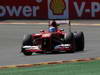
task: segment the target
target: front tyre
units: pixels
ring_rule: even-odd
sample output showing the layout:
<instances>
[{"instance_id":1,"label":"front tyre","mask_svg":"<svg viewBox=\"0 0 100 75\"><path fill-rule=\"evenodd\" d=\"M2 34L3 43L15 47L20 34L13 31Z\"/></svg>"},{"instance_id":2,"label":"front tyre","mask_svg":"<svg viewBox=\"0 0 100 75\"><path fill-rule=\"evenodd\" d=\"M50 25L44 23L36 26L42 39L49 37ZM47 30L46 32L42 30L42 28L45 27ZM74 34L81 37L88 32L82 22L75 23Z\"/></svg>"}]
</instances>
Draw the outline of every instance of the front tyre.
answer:
<instances>
[{"instance_id":1,"label":"front tyre","mask_svg":"<svg viewBox=\"0 0 100 75\"><path fill-rule=\"evenodd\" d=\"M84 51L84 33L82 32L76 32L74 33L75 41L75 45L76 43L75 47L76 45L76 51Z\"/></svg>"},{"instance_id":2,"label":"front tyre","mask_svg":"<svg viewBox=\"0 0 100 75\"><path fill-rule=\"evenodd\" d=\"M24 55L28 56L32 55L32 52L28 52L24 51L23 52Z\"/></svg>"},{"instance_id":3,"label":"front tyre","mask_svg":"<svg viewBox=\"0 0 100 75\"><path fill-rule=\"evenodd\" d=\"M21 52L25 55L32 55L32 52L27 52L24 50L26 49L22 47L25 46L32 46L33 45L33 41L31 33L30 35L25 36L22 44Z\"/></svg>"},{"instance_id":4,"label":"front tyre","mask_svg":"<svg viewBox=\"0 0 100 75\"><path fill-rule=\"evenodd\" d=\"M69 33L65 33L64 38L64 44L70 44L71 46L71 50L66 52L74 53L75 51L75 45L74 34L71 32L67 32Z\"/></svg>"}]
</instances>

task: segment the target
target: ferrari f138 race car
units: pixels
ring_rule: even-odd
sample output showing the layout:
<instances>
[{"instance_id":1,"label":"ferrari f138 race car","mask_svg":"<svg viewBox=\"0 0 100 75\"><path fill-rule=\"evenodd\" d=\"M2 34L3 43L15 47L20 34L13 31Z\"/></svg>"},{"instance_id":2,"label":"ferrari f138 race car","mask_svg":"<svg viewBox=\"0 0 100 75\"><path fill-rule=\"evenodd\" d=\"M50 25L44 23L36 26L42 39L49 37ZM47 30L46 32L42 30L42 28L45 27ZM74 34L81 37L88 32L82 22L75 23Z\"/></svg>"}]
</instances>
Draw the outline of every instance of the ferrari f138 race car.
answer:
<instances>
[{"instance_id":1,"label":"ferrari f138 race car","mask_svg":"<svg viewBox=\"0 0 100 75\"><path fill-rule=\"evenodd\" d=\"M24 55L32 55L32 53L47 53L62 52L70 52L72 53L76 51L83 51L84 49L84 33L82 32L74 32L68 31L70 32L64 32L64 30L62 29L58 29L54 32L46 31L43 30L39 32L41 33L36 34L32 33L34 34L30 34L25 37L22 44L21 51Z\"/></svg>"}]
</instances>

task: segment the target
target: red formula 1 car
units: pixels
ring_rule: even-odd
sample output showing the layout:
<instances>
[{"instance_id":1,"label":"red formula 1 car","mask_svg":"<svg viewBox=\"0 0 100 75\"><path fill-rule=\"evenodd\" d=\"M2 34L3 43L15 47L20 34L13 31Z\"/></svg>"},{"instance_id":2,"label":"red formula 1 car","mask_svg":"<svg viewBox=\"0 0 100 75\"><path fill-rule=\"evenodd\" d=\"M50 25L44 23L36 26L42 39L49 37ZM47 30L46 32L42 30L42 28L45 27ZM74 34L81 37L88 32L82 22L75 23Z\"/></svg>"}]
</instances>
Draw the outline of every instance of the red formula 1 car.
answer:
<instances>
[{"instance_id":1,"label":"red formula 1 car","mask_svg":"<svg viewBox=\"0 0 100 75\"><path fill-rule=\"evenodd\" d=\"M21 51L24 55L32 55L32 53L46 53L61 52L68 52L83 51L84 49L84 36L83 32L70 32L72 31L68 32L64 32L64 30L60 29L62 30L58 30L55 32L41 31L40 33L36 34L31 34L26 36L23 41Z\"/></svg>"}]
</instances>

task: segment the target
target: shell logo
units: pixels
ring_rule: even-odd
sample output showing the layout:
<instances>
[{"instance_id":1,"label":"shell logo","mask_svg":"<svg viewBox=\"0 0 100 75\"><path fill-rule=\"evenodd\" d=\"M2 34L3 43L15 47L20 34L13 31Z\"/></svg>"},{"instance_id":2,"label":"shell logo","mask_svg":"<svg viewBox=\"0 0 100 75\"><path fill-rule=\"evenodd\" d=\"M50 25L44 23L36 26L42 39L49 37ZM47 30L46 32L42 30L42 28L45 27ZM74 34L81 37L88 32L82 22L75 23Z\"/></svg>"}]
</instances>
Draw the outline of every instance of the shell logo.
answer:
<instances>
[{"instance_id":1,"label":"shell logo","mask_svg":"<svg viewBox=\"0 0 100 75\"><path fill-rule=\"evenodd\" d=\"M65 0L51 0L50 4L50 8L53 14L56 15L62 15L63 14L66 7L66 5Z\"/></svg>"}]
</instances>

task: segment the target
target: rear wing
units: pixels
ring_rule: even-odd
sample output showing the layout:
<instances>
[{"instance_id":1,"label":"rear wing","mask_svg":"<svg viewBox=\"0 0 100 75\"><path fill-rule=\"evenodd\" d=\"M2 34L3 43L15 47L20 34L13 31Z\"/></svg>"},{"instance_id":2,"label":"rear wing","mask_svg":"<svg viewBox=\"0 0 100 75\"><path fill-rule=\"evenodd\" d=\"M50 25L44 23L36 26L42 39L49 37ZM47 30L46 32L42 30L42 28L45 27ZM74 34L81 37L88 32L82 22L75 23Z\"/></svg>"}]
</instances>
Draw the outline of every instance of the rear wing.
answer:
<instances>
[{"instance_id":1,"label":"rear wing","mask_svg":"<svg viewBox=\"0 0 100 75\"><path fill-rule=\"evenodd\" d=\"M53 21L55 21L58 25L62 25L67 24L69 27L69 32L71 32L71 21L70 20L50 20L49 23L49 25L51 25Z\"/></svg>"}]
</instances>

